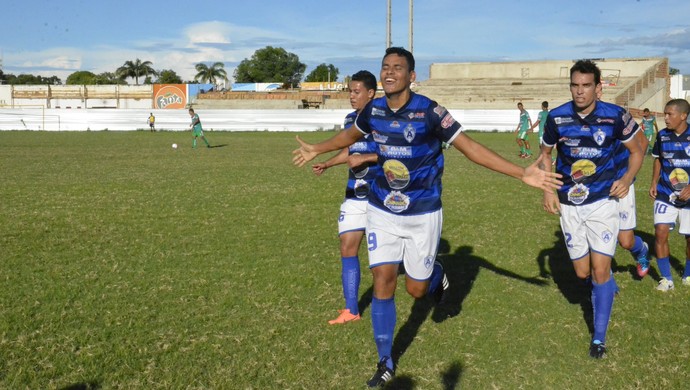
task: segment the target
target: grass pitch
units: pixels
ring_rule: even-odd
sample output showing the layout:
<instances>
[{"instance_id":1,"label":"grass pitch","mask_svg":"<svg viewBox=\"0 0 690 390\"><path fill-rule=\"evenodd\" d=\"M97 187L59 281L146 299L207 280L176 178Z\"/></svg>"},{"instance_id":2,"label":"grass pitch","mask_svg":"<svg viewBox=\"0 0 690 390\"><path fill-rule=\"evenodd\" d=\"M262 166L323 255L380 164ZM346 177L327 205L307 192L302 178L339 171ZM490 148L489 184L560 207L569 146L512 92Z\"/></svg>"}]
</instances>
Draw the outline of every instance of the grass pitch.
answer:
<instances>
[{"instance_id":1,"label":"grass pitch","mask_svg":"<svg viewBox=\"0 0 690 390\"><path fill-rule=\"evenodd\" d=\"M207 132L214 148L191 150L191 133L141 132L0 132L0 163L3 173L0 200L0 388L55 389L143 388L148 389L325 389L361 388L375 369L376 357L369 316L371 277L366 266L366 250L361 250L363 320L343 326L326 325L342 305L336 221L346 178L345 167L332 168L321 178L290 164L295 134L258 132L241 133ZM680 285L685 241L675 233L670 238L677 290L665 294L655 291L656 270L643 280L636 280L632 256L619 249L613 268L622 293L615 300L608 336L609 357L599 362L587 357L590 335L556 217L541 211L541 194L511 179L471 164L458 151L449 150L444 178L444 228L441 255L450 277L457 316L448 319L426 300L412 301L400 283L396 300L398 316L394 349L399 361L395 389L512 388L685 388L690 380L690 288ZM647 195L652 167L648 158L637 181L638 235L653 244L652 202ZM474 133L470 135L520 165L512 134ZM333 135L330 131L300 134L314 142Z\"/></svg>"}]
</instances>

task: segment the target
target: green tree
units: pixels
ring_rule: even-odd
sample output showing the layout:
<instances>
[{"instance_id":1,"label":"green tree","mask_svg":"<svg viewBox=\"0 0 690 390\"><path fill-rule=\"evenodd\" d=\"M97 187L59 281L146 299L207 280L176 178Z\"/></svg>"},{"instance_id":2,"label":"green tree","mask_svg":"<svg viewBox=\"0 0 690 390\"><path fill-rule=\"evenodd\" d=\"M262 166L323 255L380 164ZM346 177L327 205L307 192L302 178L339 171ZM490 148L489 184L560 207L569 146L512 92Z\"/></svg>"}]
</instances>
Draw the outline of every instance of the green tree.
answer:
<instances>
[{"instance_id":1,"label":"green tree","mask_svg":"<svg viewBox=\"0 0 690 390\"><path fill-rule=\"evenodd\" d=\"M334 65L322 63L309 73L305 79L305 81L310 82L332 82L337 80L339 74L339 70Z\"/></svg>"},{"instance_id":2,"label":"green tree","mask_svg":"<svg viewBox=\"0 0 690 390\"><path fill-rule=\"evenodd\" d=\"M675 75L680 74L680 70L676 68L670 67L669 70L669 75Z\"/></svg>"},{"instance_id":3,"label":"green tree","mask_svg":"<svg viewBox=\"0 0 690 390\"><path fill-rule=\"evenodd\" d=\"M78 71L69 75L66 80L66 85L90 85L97 84L96 79L97 81L97 76L93 73L89 71Z\"/></svg>"},{"instance_id":4,"label":"green tree","mask_svg":"<svg viewBox=\"0 0 690 390\"><path fill-rule=\"evenodd\" d=\"M153 75L155 76L157 73L152 67L152 61L142 61L138 58L134 61L126 61L123 66L119 67L115 73L123 79L129 78L133 78L135 80L135 84L139 86L139 77Z\"/></svg>"},{"instance_id":5,"label":"green tree","mask_svg":"<svg viewBox=\"0 0 690 390\"><path fill-rule=\"evenodd\" d=\"M234 74L234 78L236 82L245 83L278 82L289 85L293 85L299 82L306 69L306 65L300 62L297 55L287 52L285 49L268 46L257 50L250 59L244 59L236 68Z\"/></svg>"},{"instance_id":6,"label":"green tree","mask_svg":"<svg viewBox=\"0 0 690 390\"><path fill-rule=\"evenodd\" d=\"M182 84L183 82L180 76L173 70L161 70L158 74L159 76L155 83L159 84Z\"/></svg>"},{"instance_id":7,"label":"green tree","mask_svg":"<svg viewBox=\"0 0 690 390\"><path fill-rule=\"evenodd\" d=\"M227 81L227 73L224 67L224 63L220 62L216 62L210 66L210 67L204 63L199 63L194 66L197 71L194 80L203 83L207 82L217 86L218 81L221 80Z\"/></svg>"},{"instance_id":8,"label":"green tree","mask_svg":"<svg viewBox=\"0 0 690 390\"><path fill-rule=\"evenodd\" d=\"M61 84L61 80L57 76L45 77L39 75L27 74L21 74L18 76L11 74L4 74L2 77L3 83L14 85L57 85Z\"/></svg>"}]
</instances>

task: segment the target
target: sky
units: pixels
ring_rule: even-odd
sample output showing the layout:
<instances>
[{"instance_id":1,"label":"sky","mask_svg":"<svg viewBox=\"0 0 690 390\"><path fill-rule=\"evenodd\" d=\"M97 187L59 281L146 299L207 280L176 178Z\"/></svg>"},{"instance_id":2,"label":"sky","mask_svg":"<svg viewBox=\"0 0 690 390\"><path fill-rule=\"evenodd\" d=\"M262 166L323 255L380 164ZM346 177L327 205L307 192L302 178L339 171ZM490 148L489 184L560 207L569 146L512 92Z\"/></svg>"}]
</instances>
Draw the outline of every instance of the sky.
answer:
<instances>
[{"instance_id":1,"label":"sky","mask_svg":"<svg viewBox=\"0 0 690 390\"><path fill-rule=\"evenodd\" d=\"M332 64L339 69L339 80L362 69L370 70L377 76L386 44L387 0L201 0L186 2L111 0L26 0L6 2L0 14L0 57L3 72L18 75L24 73L49 77L55 75L63 81L74 71L113 72L129 60L151 61L155 70L172 69L185 80L194 79L194 64L223 62L230 78L238 64L266 46L279 47L298 56L307 66L305 76L321 63ZM515 1L417 0L414 4L413 50L417 64L417 80L428 80L430 63L462 62L539 61L590 58L668 57L670 67L679 69L682 74L690 74L690 0L645 0ZM393 46L409 47L408 30L409 0L392 0L391 38Z\"/></svg>"}]
</instances>

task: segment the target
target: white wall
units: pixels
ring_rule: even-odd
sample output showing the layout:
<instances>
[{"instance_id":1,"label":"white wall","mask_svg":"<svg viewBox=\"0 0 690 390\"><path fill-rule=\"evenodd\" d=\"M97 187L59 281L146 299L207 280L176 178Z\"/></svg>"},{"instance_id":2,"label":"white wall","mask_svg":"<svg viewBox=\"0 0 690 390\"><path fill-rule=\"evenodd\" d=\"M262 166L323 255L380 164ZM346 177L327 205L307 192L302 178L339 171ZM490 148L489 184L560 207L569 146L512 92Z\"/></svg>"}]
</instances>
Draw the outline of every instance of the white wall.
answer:
<instances>
[{"instance_id":1,"label":"white wall","mask_svg":"<svg viewBox=\"0 0 690 390\"><path fill-rule=\"evenodd\" d=\"M0 109L0 130L93 131L107 130L126 131L141 129L148 129L147 119L152 111L156 117L156 128L174 131L189 130L190 116L186 110L117 109L52 109L26 108L24 109ZM337 126L342 126L344 118L351 110L332 110L328 109L310 110L206 110L198 109L198 113L205 130L234 131L305 131L330 130ZM514 131L519 117L517 108L509 110L448 110L467 130L495 131ZM536 121L538 110L529 110L532 120Z\"/></svg>"}]
</instances>

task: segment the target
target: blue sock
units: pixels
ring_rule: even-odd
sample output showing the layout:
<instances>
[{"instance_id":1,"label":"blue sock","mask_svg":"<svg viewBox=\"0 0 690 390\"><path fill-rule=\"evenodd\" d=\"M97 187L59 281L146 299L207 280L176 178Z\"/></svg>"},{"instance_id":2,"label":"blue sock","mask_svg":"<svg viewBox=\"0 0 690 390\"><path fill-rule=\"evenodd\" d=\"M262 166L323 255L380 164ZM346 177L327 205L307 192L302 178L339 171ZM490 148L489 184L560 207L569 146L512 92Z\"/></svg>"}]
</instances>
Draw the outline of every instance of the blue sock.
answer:
<instances>
[{"instance_id":1,"label":"blue sock","mask_svg":"<svg viewBox=\"0 0 690 390\"><path fill-rule=\"evenodd\" d=\"M642 240L639 236L635 236L634 239L634 245L631 249L630 251L632 255L636 258L643 252L644 248L644 244Z\"/></svg>"},{"instance_id":2,"label":"blue sock","mask_svg":"<svg viewBox=\"0 0 690 390\"><path fill-rule=\"evenodd\" d=\"M684 271L683 278L690 276L690 259L686 259L685 267Z\"/></svg>"},{"instance_id":3,"label":"blue sock","mask_svg":"<svg viewBox=\"0 0 690 390\"><path fill-rule=\"evenodd\" d=\"M396 322L396 309L394 297L381 300L373 296L371 306L371 313L373 333L379 357L379 361L386 356L391 357L392 351L393 338ZM387 367L393 370L393 362L391 358L387 360Z\"/></svg>"},{"instance_id":4,"label":"blue sock","mask_svg":"<svg viewBox=\"0 0 690 390\"><path fill-rule=\"evenodd\" d=\"M661 276L669 280L672 280L672 277L670 264L669 257L665 257L663 258L658 258L657 261L657 265L659 269Z\"/></svg>"},{"instance_id":5,"label":"blue sock","mask_svg":"<svg viewBox=\"0 0 690 390\"><path fill-rule=\"evenodd\" d=\"M428 284L427 294L433 294L439 288L444 274L443 269L441 265L438 261L435 261L430 279L429 286Z\"/></svg>"},{"instance_id":6,"label":"blue sock","mask_svg":"<svg viewBox=\"0 0 690 390\"><path fill-rule=\"evenodd\" d=\"M358 309L358 293L360 282L360 265L358 256L354 256L350 257L342 257L342 272L341 276L346 309L349 309L350 313L354 315L359 314Z\"/></svg>"},{"instance_id":7,"label":"blue sock","mask_svg":"<svg viewBox=\"0 0 690 390\"><path fill-rule=\"evenodd\" d=\"M605 343L605 339L608 325L610 319L616 286L615 281L612 277L608 281L602 284L598 284L592 281L592 302L594 313L594 331L593 340Z\"/></svg>"}]
</instances>

